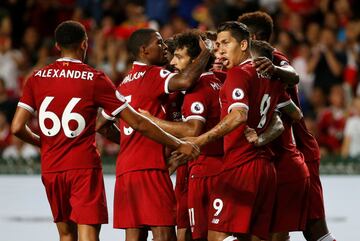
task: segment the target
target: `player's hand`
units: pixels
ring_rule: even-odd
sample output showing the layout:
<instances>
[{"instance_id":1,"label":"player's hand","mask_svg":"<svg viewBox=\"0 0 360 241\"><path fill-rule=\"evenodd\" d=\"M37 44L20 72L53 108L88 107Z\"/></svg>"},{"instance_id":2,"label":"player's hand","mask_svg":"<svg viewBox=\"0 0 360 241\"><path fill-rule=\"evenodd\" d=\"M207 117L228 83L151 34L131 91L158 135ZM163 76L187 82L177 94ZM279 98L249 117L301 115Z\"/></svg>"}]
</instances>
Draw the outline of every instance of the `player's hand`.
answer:
<instances>
[{"instance_id":1,"label":"player's hand","mask_svg":"<svg viewBox=\"0 0 360 241\"><path fill-rule=\"evenodd\" d=\"M271 60L265 57L259 57L253 60L253 61L257 72L262 76L267 78L271 78L274 74L276 70L276 68L274 64L273 64Z\"/></svg>"},{"instance_id":2,"label":"player's hand","mask_svg":"<svg viewBox=\"0 0 360 241\"><path fill-rule=\"evenodd\" d=\"M200 153L200 148L195 144L191 142L185 141L179 145L179 146L172 154L171 158L170 158L169 162L175 162L179 164L188 162L188 161L197 159Z\"/></svg>"},{"instance_id":3,"label":"player's hand","mask_svg":"<svg viewBox=\"0 0 360 241\"><path fill-rule=\"evenodd\" d=\"M255 146L258 142L258 136L255 130L247 126L244 131L244 134L248 142L254 144Z\"/></svg>"}]
</instances>

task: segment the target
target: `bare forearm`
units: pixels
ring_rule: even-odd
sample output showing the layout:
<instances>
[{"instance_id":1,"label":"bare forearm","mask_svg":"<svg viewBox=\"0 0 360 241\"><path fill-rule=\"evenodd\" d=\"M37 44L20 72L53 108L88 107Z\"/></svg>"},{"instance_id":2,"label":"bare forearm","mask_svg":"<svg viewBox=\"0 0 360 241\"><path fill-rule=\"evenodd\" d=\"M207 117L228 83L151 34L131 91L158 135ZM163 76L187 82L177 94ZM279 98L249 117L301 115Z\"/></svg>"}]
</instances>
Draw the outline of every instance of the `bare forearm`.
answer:
<instances>
[{"instance_id":1,"label":"bare forearm","mask_svg":"<svg viewBox=\"0 0 360 241\"><path fill-rule=\"evenodd\" d=\"M277 77L283 82L287 84L292 86L297 84L298 82L299 84L299 76L296 72L292 67L282 67L276 66L275 69L275 76Z\"/></svg>"},{"instance_id":2,"label":"bare forearm","mask_svg":"<svg viewBox=\"0 0 360 241\"><path fill-rule=\"evenodd\" d=\"M13 134L15 135L15 136L24 141L35 146L41 147L40 137L33 132L32 131L29 127L25 126L21 129L21 130Z\"/></svg>"},{"instance_id":3,"label":"bare forearm","mask_svg":"<svg viewBox=\"0 0 360 241\"><path fill-rule=\"evenodd\" d=\"M97 131L99 133L106 138L112 142L117 143L115 144L120 144L120 133L119 129L115 126L117 124L113 122L108 122L110 123Z\"/></svg>"},{"instance_id":4,"label":"bare forearm","mask_svg":"<svg viewBox=\"0 0 360 241\"><path fill-rule=\"evenodd\" d=\"M124 109L120 114L120 117L127 123L135 130L139 132L145 136L155 141L168 146L175 149L181 144L181 141L175 137L169 134L163 130L150 119L138 113L130 106Z\"/></svg>"},{"instance_id":5,"label":"bare forearm","mask_svg":"<svg viewBox=\"0 0 360 241\"><path fill-rule=\"evenodd\" d=\"M264 133L260 134L258 140L256 144L256 146L262 146L267 144L274 140L281 135L284 130L284 127L280 117L276 114L274 114L272 119L270 123L268 128L266 129Z\"/></svg>"},{"instance_id":6,"label":"bare forearm","mask_svg":"<svg viewBox=\"0 0 360 241\"><path fill-rule=\"evenodd\" d=\"M208 143L220 138L224 136L232 131L240 125L245 123L247 120L247 110L243 109L235 109L237 110L233 110L218 123L217 125L207 132L199 136L200 143L197 143L201 146L205 145Z\"/></svg>"},{"instance_id":7,"label":"bare forearm","mask_svg":"<svg viewBox=\"0 0 360 241\"><path fill-rule=\"evenodd\" d=\"M203 73L211 55L209 51L205 49L200 54L187 68L185 68L183 72L173 77L173 81L171 81L169 85L169 89L172 91L181 90L185 90L189 88L194 85L202 73Z\"/></svg>"},{"instance_id":8,"label":"bare forearm","mask_svg":"<svg viewBox=\"0 0 360 241\"><path fill-rule=\"evenodd\" d=\"M156 124L165 131L179 138L188 137L194 136L194 132L192 127L188 126L186 122L175 122L163 120L155 117L151 117L151 121L152 119L155 123Z\"/></svg>"}]
</instances>

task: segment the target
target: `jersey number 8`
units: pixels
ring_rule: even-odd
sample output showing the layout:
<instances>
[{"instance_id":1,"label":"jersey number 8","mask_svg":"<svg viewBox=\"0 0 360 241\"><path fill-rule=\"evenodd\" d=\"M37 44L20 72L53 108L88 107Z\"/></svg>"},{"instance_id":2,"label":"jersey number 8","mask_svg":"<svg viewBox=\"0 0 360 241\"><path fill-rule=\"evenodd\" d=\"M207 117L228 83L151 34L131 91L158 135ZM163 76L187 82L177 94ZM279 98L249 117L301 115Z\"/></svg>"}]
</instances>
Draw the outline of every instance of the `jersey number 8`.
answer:
<instances>
[{"instance_id":1,"label":"jersey number 8","mask_svg":"<svg viewBox=\"0 0 360 241\"><path fill-rule=\"evenodd\" d=\"M69 138L74 138L80 135L80 133L84 130L86 123L84 117L79 114L72 111L75 106L82 98L72 98L69 102L65 108L60 121L59 117L55 113L46 110L55 97L47 96L43 101L40 106L39 113L39 124L40 128L44 135L49 137L57 135L60 131L62 126L65 136ZM69 126L69 121L73 120L77 122L78 126L75 130L71 130ZM50 119L53 124L51 128L47 128L45 125L45 119Z\"/></svg>"}]
</instances>

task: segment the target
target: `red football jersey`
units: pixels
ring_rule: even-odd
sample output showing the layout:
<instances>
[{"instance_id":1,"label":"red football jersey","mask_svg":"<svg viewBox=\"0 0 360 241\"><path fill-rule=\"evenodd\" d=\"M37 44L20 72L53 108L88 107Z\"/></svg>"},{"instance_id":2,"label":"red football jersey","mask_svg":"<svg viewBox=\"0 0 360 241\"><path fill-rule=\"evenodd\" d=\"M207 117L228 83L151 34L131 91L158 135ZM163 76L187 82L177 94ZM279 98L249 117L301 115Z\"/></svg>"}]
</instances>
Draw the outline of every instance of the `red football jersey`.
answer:
<instances>
[{"instance_id":1,"label":"red football jersey","mask_svg":"<svg viewBox=\"0 0 360 241\"><path fill-rule=\"evenodd\" d=\"M297 123L294 123L292 126L297 148L303 153L305 161L315 161L320 159L320 152L318 144L316 140L312 134L308 130L305 124L304 118ZM290 63L284 54L276 50L273 53L274 60L274 64L278 66L282 66ZM286 89L294 103L300 108L300 101L298 95L298 90L296 85L295 87Z\"/></svg>"},{"instance_id":2,"label":"red football jersey","mask_svg":"<svg viewBox=\"0 0 360 241\"><path fill-rule=\"evenodd\" d=\"M192 89L186 92L182 109L183 116L185 121L193 119L199 120L205 123L205 127L204 132L208 131L216 125L220 120L220 114L219 91L222 85L221 81L212 72L202 73L196 86ZM214 159L208 159L212 161L207 161L206 156L216 156L220 158L223 156L223 138L210 143L202 148L201 155L198 159L189 163L192 175L203 176L210 176L218 173L221 166L221 161Z\"/></svg>"},{"instance_id":3,"label":"red football jersey","mask_svg":"<svg viewBox=\"0 0 360 241\"><path fill-rule=\"evenodd\" d=\"M223 86L220 91L221 108L222 118L226 116L234 107L242 107L248 109L248 118L247 123L240 126L224 137L224 152L225 150L224 164L225 170L242 164L255 158L260 158L269 159L273 156L271 151L267 146L256 148L246 140L243 132L246 124L260 134L267 128L282 92L285 88L284 84L277 80L271 80L258 75L252 61L249 59L239 65L230 69L227 73L227 77Z\"/></svg>"},{"instance_id":4,"label":"red football jersey","mask_svg":"<svg viewBox=\"0 0 360 241\"><path fill-rule=\"evenodd\" d=\"M161 67L155 66L151 66L138 62L134 62L133 67L123 81L117 88L125 97L125 98L134 109L141 109L149 111L151 115L161 119L165 119L165 110L164 105L167 98L168 90L168 82L175 74L168 71ZM120 151L117 159L116 168L116 175L118 176L127 172L131 171L149 169L156 169L167 170L163 153L163 145L160 144L140 134L127 125L127 123L121 120L120 123L120 130L121 134Z\"/></svg>"},{"instance_id":5,"label":"red football jersey","mask_svg":"<svg viewBox=\"0 0 360 241\"><path fill-rule=\"evenodd\" d=\"M112 118L123 110L127 105L124 98L120 93L116 91L115 87L104 73L96 70L78 60L66 58L62 58L53 63L35 72L27 81L23 91L23 95L18 105L33 113L37 112L40 128L42 173L62 171L71 169L88 168L101 168L100 156L96 149L95 140L95 124L98 107L104 108L104 115L109 118Z\"/></svg>"},{"instance_id":6,"label":"red football jersey","mask_svg":"<svg viewBox=\"0 0 360 241\"><path fill-rule=\"evenodd\" d=\"M278 183L289 182L289 181L302 179L309 176L309 173L302 154L296 147L295 141L293 137L292 130L292 119L286 115L282 115L281 119L283 123L284 129L283 133L276 139L270 143L271 149L275 154L274 158L277 174L278 179ZM291 103L291 102L289 97L284 90L284 93L280 99L277 108L282 108Z\"/></svg>"}]
</instances>

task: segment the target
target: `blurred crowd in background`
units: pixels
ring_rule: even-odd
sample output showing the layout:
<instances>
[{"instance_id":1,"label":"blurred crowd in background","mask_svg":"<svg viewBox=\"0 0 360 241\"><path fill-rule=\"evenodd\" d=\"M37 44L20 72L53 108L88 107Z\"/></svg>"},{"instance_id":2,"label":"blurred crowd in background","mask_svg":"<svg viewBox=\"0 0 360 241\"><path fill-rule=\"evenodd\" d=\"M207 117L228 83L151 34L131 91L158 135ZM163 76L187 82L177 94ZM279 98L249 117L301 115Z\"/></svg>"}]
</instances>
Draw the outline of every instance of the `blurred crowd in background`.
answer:
<instances>
[{"instance_id":1,"label":"blurred crowd in background","mask_svg":"<svg viewBox=\"0 0 360 241\"><path fill-rule=\"evenodd\" d=\"M316 137L321 147L322 155L336 154L353 157L360 157L360 1L351 0L177 0L27 0L0 0L0 157L6 158L31 157L38 155L38 150L11 136L9 127L26 78L34 71L50 63L58 58L58 52L54 46L53 31L61 21L71 19L79 21L86 27L89 40L89 48L86 62L92 66L105 72L113 81L115 85L119 84L131 65L126 47L127 40L133 31L139 28L153 28L158 30L165 39L191 28L197 28L201 30L216 30L216 26L223 21L234 20L243 13L259 10L265 11L273 17L275 30L271 42L274 47L287 55L300 76L299 88L302 107L308 127ZM101 152L106 155L117 155L119 146L98 137L98 145Z\"/></svg>"}]
</instances>

